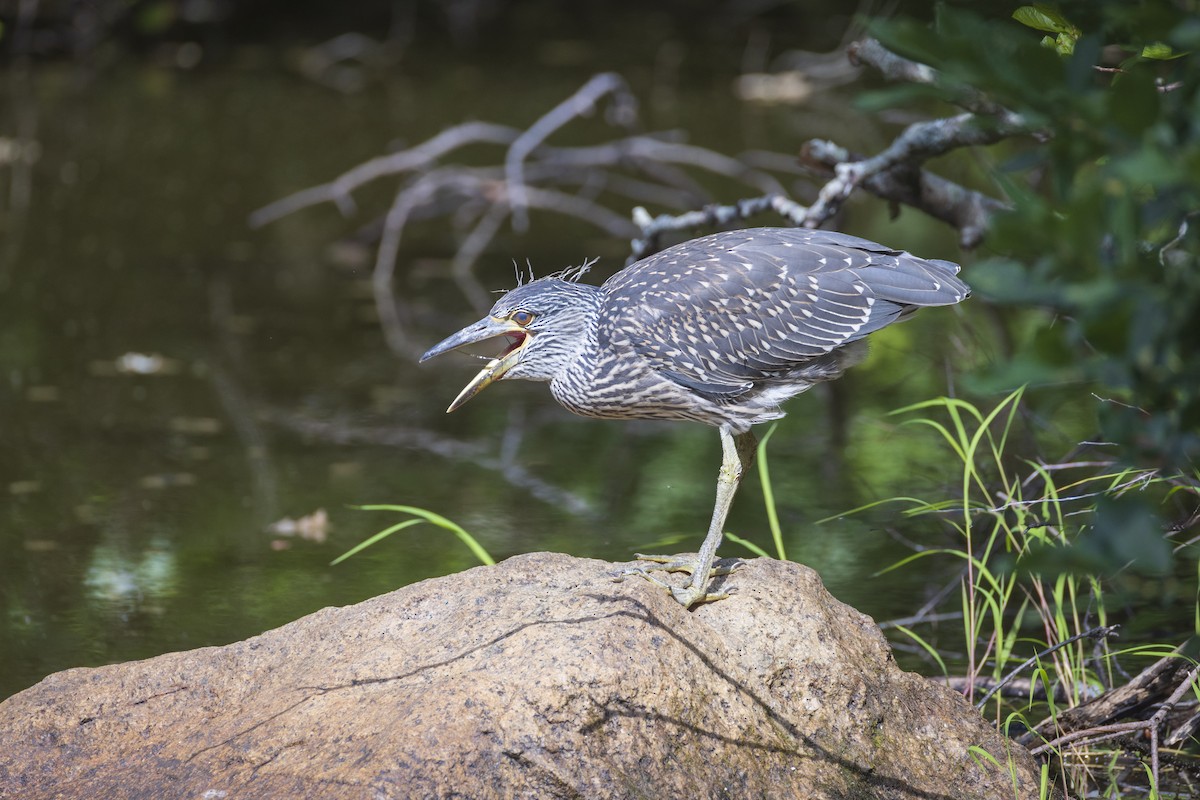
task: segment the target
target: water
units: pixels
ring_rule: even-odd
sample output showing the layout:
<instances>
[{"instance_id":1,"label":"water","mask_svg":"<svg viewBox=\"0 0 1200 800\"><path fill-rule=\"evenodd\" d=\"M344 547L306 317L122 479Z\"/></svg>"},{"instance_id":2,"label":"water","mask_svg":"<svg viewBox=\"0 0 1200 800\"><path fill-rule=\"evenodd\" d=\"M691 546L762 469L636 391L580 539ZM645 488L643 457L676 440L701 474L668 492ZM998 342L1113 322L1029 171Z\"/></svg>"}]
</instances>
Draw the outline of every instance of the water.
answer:
<instances>
[{"instance_id":1,"label":"water","mask_svg":"<svg viewBox=\"0 0 1200 800\"><path fill-rule=\"evenodd\" d=\"M245 224L250 211L403 143L412 144L467 118L524 126L575 90L601 62L548 71L539 61L411 60L348 96L296 76L279 53L249 51L221 67L188 74L146 64L116 67L82 90L67 65L40 65L31 75L6 74L4 136L21 128L38 144L25 202L11 192L4 208L0 291L0 698L65 667L98 665L244 638L325 606L353 603L411 582L475 565L471 554L452 535L419 525L334 568L328 561L399 517L354 508L369 503L408 503L428 508L462 523L497 558L540 549L622 561L639 549L695 549L710 515L719 451L716 433L699 426L578 420L555 406L544 387L514 382L496 386L450 417L442 412L478 364L453 356L423 367L390 352L380 331L369 289L370 263L331 246L387 207L387 187L363 191L360 215L347 222L328 206L310 209L258 231ZM956 471L932 436L900 427L887 410L944 392L968 328L957 310L936 310L877 338L871 360L842 382L798 398L770 444L772 476L790 557L816 567L836 596L880 618L908 615L923 601L929 576L909 570L869 577L908 552L887 509L818 525L814 522L870 501L952 483ZM707 61L685 52L693 71L664 72L661 49L622 55L649 129L688 128L693 142L728 154L756 148L791 153L808 135L834 137L853 147L877 147L884 135L836 94L802 107L746 107L732 96L734 53ZM455 244L444 221L417 225L403 244L396 289L414 314L413 346L428 346L476 316L445 274ZM505 230L477 270L489 289L512 285L514 258L545 271L601 255L595 281L621 267L629 244L541 213L523 238ZM930 255L956 257L952 234L909 211L895 224L867 202L851 212L852 231ZM748 479L727 527L770 549L759 484ZM281 520L303 518L324 509L330 523L308 539L271 530ZM594 119L565 130L562 141L587 142L611 135ZM938 540L947 533L924 524L904 534ZM747 554L728 543L724 555Z\"/></svg>"}]
</instances>

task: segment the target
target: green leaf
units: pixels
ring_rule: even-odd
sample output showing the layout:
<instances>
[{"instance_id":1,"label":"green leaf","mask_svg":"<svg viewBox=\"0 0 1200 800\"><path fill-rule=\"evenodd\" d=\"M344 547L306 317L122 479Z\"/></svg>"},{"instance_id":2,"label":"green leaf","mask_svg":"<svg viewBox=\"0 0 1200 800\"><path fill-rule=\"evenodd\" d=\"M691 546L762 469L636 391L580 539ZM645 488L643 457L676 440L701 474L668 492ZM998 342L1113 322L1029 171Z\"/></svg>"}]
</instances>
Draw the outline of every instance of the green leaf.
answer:
<instances>
[{"instance_id":1,"label":"green leaf","mask_svg":"<svg viewBox=\"0 0 1200 800\"><path fill-rule=\"evenodd\" d=\"M1158 60L1169 60L1179 58L1187 54L1186 52L1175 52L1171 46L1162 42L1155 42L1143 47L1140 54L1142 58Z\"/></svg>"},{"instance_id":2,"label":"green leaf","mask_svg":"<svg viewBox=\"0 0 1200 800\"><path fill-rule=\"evenodd\" d=\"M1080 34L1079 30L1054 9L1040 4L1031 6L1022 6L1016 9L1012 15L1013 19L1029 27L1039 30L1054 33L1064 33L1069 34L1077 38Z\"/></svg>"},{"instance_id":3,"label":"green leaf","mask_svg":"<svg viewBox=\"0 0 1200 800\"><path fill-rule=\"evenodd\" d=\"M1077 37L1067 33L1059 33L1055 39L1054 48L1060 55L1070 55L1074 53L1075 45Z\"/></svg>"}]
</instances>

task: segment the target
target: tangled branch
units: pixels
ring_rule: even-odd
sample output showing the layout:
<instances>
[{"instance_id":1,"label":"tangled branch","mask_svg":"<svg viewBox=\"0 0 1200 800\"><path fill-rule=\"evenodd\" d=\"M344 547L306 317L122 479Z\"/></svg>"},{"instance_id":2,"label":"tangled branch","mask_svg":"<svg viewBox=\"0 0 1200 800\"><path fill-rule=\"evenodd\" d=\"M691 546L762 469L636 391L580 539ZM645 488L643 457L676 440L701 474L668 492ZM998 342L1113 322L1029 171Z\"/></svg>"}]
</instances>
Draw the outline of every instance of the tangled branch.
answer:
<instances>
[{"instance_id":1,"label":"tangled branch","mask_svg":"<svg viewBox=\"0 0 1200 800\"><path fill-rule=\"evenodd\" d=\"M876 40L869 38L851 45L847 52L853 63L870 65L888 79L938 86L946 90L954 103L965 109L967 113L911 124L886 148L872 157L856 156L831 143L815 139L806 144L802 158L831 177L823 186L804 223L806 227L819 227L835 215L850 194L860 186L889 201L911 205L958 228L963 247L973 247L983 238L989 216L1005 204L923 171L920 166L931 158L965 147L993 144L1010 137L1035 133L1037 128L1024 117L994 102L973 88L947 85L938 71L890 52Z\"/></svg>"},{"instance_id":2,"label":"tangled branch","mask_svg":"<svg viewBox=\"0 0 1200 800\"><path fill-rule=\"evenodd\" d=\"M1196 731L1198 716L1193 708L1185 710L1184 718L1172 724L1168 720L1178 709L1185 694L1190 690L1194 691L1200 676L1200 665L1194 665L1183 674L1189 663L1177 654L1155 662L1127 684L1096 699L1059 714L1057 720L1056 736L1031 749L1033 756L1056 751L1068 746L1078 747L1135 735L1150 735L1151 771L1154 785L1159 785L1160 749L1163 728L1168 728L1169 732L1165 740L1168 745L1177 744ZM1129 721L1116 721L1156 706L1157 710L1149 716ZM1050 724L1049 720L1034 728L1038 730Z\"/></svg>"},{"instance_id":3,"label":"tangled branch","mask_svg":"<svg viewBox=\"0 0 1200 800\"><path fill-rule=\"evenodd\" d=\"M548 145L547 138L571 121L590 113L605 96L612 95L611 121L627 132L637 125L637 105L623 79L609 72L597 75L525 131L482 121L454 126L413 147L362 163L327 183L302 190L253 212L249 223L257 228L312 206L331 202L344 216L357 212L352 193L368 184L388 177L401 180L381 225L372 280L376 309L390 350L408 358L418 353L408 337L407 316L394 291L396 266L404 233L413 220L450 215L461 230L460 245L452 261L451 276L478 311L490 305L489 293L474 278L473 267L509 218L517 231L527 228L530 208L584 220L613 238L647 238L644 230L602 202L602 195L675 209L692 209L712 200L688 170L697 170L732 180L775 197L774 206L784 208L789 202L783 185L768 172L731 157L684 142L678 134L633 134L590 146L566 147ZM476 144L505 148L502 163L481 168L452 162L458 150Z\"/></svg>"}]
</instances>

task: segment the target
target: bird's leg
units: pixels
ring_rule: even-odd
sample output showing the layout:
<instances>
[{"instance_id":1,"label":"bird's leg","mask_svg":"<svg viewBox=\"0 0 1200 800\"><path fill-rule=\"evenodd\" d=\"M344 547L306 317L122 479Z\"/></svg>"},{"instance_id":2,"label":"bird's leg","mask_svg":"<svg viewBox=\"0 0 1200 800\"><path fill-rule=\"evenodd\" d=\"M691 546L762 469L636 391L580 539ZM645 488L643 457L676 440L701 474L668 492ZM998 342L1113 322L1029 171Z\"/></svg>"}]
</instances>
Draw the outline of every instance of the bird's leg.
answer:
<instances>
[{"instance_id":1,"label":"bird's leg","mask_svg":"<svg viewBox=\"0 0 1200 800\"><path fill-rule=\"evenodd\" d=\"M713 575L726 574L731 570L721 568L713 569L716 552L722 540L725 521L742 477L752 464L758 439L750 432L734 435L728 427L723 425L719 429L722 445L723 459L717 482L716 500L708 532L696 558L638 557L644 559L664 562L662 566L649 569L690 572L692 578L685 587L675 587L653 578L644 570L633 571L668 589L674 598L686 607L702 602L723 599L725 594L711 594L706 591L707 582Z\"/></svg>"}]
</instances>

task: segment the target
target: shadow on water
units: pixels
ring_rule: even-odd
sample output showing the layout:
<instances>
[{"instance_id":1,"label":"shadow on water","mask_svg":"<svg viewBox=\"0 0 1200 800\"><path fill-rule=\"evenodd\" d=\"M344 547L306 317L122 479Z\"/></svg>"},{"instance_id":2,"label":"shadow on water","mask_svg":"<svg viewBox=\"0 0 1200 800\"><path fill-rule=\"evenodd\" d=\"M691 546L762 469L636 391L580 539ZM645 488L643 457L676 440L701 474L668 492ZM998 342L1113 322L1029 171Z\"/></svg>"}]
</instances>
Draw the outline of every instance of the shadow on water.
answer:
<instances>
[{"instance_id":1,"label":"shadow on water","mask_svg":"<svg viewBox=\"0 0 1200 800\"><path fill-rule=\"evenodd\" d=\"M352 505L410 503L447 515L471 531L497 558L540 549L622 561L640 548L698 546L710 512L719 451L716 434L699 426L583 421L556 407L542 386L504 383L449 418L441 412L477 367L466 358L421 368L392 356L379 331L370 294L370 256L340 238L371 219L367 212L347 223L330 208L311 209L256 232L245 225L250 210L468 117L524 126L576 89L591 66L548 74L532 59L497 70L465 60L404 66L356 94L341 94L273 66L281 59L255 51L242 63L191 75L147 66L118 68L80 92L66 66L47 65L8 83L10 141L37 141L21 196L4 206L0 414L0 698L65 667L102 664L243 638L327 605L352 603L410 582L472 566L471 555L453 537L420 525L332 569L330 559L389 523ZM820 525L813 522L866 502L953 480L951 474L913 475L914 465L936 463L899 433L887 410L946 391L947 344L962 324L953 312L938 312L881 335L870 361L842 383L798 398L771 443L772 474L790 556L817 568L837 596L878 617L902 616L920 605L923 577L904 572L868 577L909 552L887 530L895 522L886 510ZM837 97L823 101L829 109L742 106L731 94L733 71L668 82L643 63L627 73L655 129L686 127L695 142L729 154L753 148L790 152L810 134L867 144L880 138ZM586 227L535 217L531 235L504 234L480 265L480 281L497 289L512 285L514 258L544 272L599 254L596 281L621 267L629 243L602 239ZM469 305L444 276L454 245L446 229L429 226L405 241L398 285L427 344L474 318ZM899 224L858 222L853 231L917 251L955 257L950 235L910 214ZM728 528L770 548L757 479L749 479ZM359 198L365 210L387 202L373 189ZM722 555L749 555L727 542Z\"/></svg>"}]
</instances>

